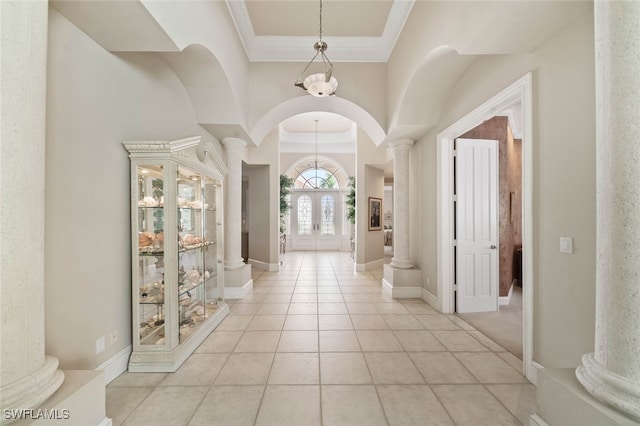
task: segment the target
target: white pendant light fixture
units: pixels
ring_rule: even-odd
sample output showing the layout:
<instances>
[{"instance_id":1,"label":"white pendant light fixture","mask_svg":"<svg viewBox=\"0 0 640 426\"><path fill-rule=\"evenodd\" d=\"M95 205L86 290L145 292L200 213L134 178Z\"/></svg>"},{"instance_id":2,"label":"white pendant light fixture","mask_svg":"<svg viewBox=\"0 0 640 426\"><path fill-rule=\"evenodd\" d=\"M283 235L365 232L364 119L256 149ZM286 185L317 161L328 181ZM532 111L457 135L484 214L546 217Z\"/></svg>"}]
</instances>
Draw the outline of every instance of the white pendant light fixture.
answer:
<instances>
[{"instance_id":1,"label":"white pendant light fixture","mask_svg":"<svg viewBox=\"0 0 640 426\"><path fill-rule=\"evenodd\" d=\"M320 0L319 15L319 40L313 45L316 53L296 80L295 85L302 88L312 95L318 97L334 96L338 85L337 79L332 76L333 69L333 65L326 55L327 43L322 40L322 0ZM324 72L311 74L305 77L306 72L319 55L321 56Z\"/></svg>"}]
</instances>

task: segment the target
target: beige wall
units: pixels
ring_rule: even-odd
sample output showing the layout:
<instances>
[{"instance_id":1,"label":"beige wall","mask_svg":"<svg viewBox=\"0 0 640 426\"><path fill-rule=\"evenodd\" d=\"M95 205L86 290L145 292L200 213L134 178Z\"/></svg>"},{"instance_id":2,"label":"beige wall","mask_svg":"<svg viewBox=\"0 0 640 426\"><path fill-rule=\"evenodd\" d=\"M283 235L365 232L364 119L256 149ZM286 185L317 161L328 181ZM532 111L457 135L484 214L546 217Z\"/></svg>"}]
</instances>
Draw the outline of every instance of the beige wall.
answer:
<instances>
[{"instance_id":1,"label":"beige wall","mask_svg":"<svg viewBox=\"0 0 640 426\"><path fill-rule=\"evenodd\" d=\"M49 23L46 166L45 291L46 352L59 358L62 369L93 369L131 344L131 278L130 195L129 160L122 140L140 140L169 139L201 134L206 141L214 139L195 124L193 108L180 82L170 68L154 54L130 54L114 55L104 50L54 9L50 8ZM118 331L119 341L96 356L96 339L114 330Z\"/></svg>"},{"instance_id":2,"label":"beige wall","mask_svg":"<svg viewBox=\"0 0 640 426\"><path fill-rule=\"evenodd\" d=\"M270 165L259 165L257 166L248 166L246 169L248 180L247 203L247 224L249 240L249 249L248 251L250 260L259 262L265 266L271 264L270 251L271 219L269 213L270 197Z\"/></svg>"},{"instance_id":3,"label":"beige wall","mask_svg":"<svg viewBox=\"0 0 640 426\"><path fill-rule=\"evenodd\" d=\"M451 93L437 127L418 142L413 150L412 166L421 188L412 218L423 218L420 237L412 240L412 254L418 256L424 276L423 283L430 277L429 291L436 295L436 192L437 188L435 135L528 72L533 72L533 248L534 339L534 360L548 367L575 367L583 354L592 351L594 340L595 272L595 123L593 15L589 12L530 55L487 56L480 59L470 67ZM559 254L559 239L562 235L574 238L574 255Z\"/></svg>"}]
</instances>

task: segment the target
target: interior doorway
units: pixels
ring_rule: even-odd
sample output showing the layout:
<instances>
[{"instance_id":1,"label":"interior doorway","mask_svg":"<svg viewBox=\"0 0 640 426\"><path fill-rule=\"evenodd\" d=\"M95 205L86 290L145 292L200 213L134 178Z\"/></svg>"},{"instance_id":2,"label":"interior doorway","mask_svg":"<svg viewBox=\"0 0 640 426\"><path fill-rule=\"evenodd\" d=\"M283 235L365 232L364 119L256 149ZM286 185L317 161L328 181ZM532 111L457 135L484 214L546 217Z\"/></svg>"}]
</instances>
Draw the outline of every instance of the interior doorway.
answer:
<instances>
[{"instance_id":1,"label":"interior doorway","mask_svg":"<svg viewBox=\"0 0 640 426\"><path fill-rule=\"evenodd\" d=\"M438 203L437 234L438 255L437 270L438 275L437 288L438 308L444 313L455 313L455 264L454 237L455 233L453 188L454 184L454 166L453 155L454 140L485 121L504 111L517 107L521 111L520 116L522 127L522 206L521 210L522 220L522 275L524 284L522 294L522 345L524 374L532 383L536 383L536 367L532 359L533 347L533 311L532 307L534 282L532 264L533 215L532 198L532 75L528 73L451 126L437 135L437 143L438 159L437 163L439 184L437 199Z\"/></svg>"},{"instance_id":2,"label":"interior doorway","mask_svg":"<svg viewBox=\"0 0 640 426\"><path fill-rule=\"evenodd\" d=\"M292 249L296 251L316 250L325 251L338 251L340 247L340 240L343 233L342 224L338 219L344 215L340 198L340 192L336 190L312 190L298 189L291 194L291 237Z\"/></svg>"}]
</instances>

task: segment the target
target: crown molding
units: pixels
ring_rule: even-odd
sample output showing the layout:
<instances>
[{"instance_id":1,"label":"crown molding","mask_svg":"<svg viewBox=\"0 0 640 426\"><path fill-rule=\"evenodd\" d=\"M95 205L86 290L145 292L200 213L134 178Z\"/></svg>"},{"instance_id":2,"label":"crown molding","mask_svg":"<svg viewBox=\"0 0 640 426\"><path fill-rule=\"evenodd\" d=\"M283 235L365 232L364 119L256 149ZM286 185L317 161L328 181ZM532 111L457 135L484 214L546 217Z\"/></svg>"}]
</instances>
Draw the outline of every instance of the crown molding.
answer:
<instances>
[{"instance_id":1,"label":"crown molding","mask_svg":"<svg viewBox=\"0 0 640 426\"><path fill-rule=\"evenodd\" d=\"M313 45L317 41L317 37L285 36L256 36L244 1L232 0L225 0L233 21L235 25L248 58L252 62L301 62L308 61L314 54ZM390 10L382 36L376 37L322 37L329 47L328 51L332 62L387 62L412 8L415 0L395 0Z\"/></svg>"}]
</instances>

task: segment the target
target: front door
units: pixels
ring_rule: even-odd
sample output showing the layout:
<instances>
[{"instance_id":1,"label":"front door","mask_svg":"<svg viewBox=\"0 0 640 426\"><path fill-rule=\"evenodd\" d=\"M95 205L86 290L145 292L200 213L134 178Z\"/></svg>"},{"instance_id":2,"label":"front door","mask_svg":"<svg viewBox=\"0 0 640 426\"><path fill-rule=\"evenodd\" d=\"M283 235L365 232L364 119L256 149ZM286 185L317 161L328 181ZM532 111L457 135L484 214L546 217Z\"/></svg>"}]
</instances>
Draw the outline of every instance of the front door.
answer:
<instances>
[{"instance_id":1,"label":"front door","mask_svg":"<svg viewBox=\"0 0 640 426\"><path fill-rule=\"evenodd\" d=\"M494 140L466 139L456 139L455 187L456 193L456 281L457 287L456 296L457 312L461 313L494 311L498 311L498 289L499 285L498 264L498 142Z\"/></svg>"},{"instance_id":2,"label":"front door","mask_svg":"<svg viewBox=\"0 0 640 426\"><path fill-rule=\"evenodd\" d=\"M291 197L291 241L293 250L315 250L332 251L339 250L341 230L338 229L341 222L337 219L342 217L339 191L321 190L295 190Z\"/></svg>"}]
</instances>

